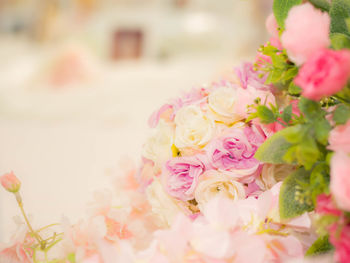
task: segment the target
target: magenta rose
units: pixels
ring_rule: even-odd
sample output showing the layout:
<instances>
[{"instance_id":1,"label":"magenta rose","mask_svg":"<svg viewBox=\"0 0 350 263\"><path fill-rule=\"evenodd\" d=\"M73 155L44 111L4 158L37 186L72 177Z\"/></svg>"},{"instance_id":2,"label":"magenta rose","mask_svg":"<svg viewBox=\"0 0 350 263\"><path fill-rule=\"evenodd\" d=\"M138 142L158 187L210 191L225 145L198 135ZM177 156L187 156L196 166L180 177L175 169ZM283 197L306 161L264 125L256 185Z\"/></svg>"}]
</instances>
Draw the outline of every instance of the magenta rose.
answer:
<instances>
[{"instance_id":1,"label":"magenta rose","mask_svg":"<svg viewBox=\"0 0 350 263\"><path fill-rule=\"evenodd\" d=\"M348 224L345 225L341 227L340 228L338 224L334 223L335 224L332 224L329 230L330 234L330 240L331 244L335 247L335 255L334 255L336 262L342 263L346 263L350 262L350 225Z\"/></svg>"},{"instance_id":2,"label":"magenta rose","mask_svg":"<svg viewBox=\"0 0 350 263\"><path fill-rule=\"evenodd\" d=\"M217 169L232 172L232 175L238 178L246 178L255 173L258 169L260 164L258 160L254 158L255 152L264 140L264 136L250 127L243 128L245 129L236 128L229 130L229 132L223 136L211 142L206 148L209 160L212 166Z\"/></svg>"},{"instance_id":3,"label":"magenta rose","mask_svg":"<svg viewBox=\"0 0 350 263\"><path fill-rule=\"evenodd\" d=\"M194 198L194 191L197 184L199 176L203 174L206 169L204 162L204 157L200 155L195 156L185 157L176 157L168 161L166 164L162 174L164 184L167 191L170 195L178 199L185 201L190 200Z\"/></svg>"},{"instance_id":4,"label":"magenta rose","mask_svg":"<svg viewBox=\"0 0 350 263\"><path fill-rule=\"evenodd\" d=\"M330 96L340 91L345 86L350 75L350 51L346 50L342 50L336 51L328 49L323 49L313 54L310 58L301 68L295 80L295 84L299 86L303 89L302 95L313 100L318 100L325 96Z\"/></svg>"}]
</instances>

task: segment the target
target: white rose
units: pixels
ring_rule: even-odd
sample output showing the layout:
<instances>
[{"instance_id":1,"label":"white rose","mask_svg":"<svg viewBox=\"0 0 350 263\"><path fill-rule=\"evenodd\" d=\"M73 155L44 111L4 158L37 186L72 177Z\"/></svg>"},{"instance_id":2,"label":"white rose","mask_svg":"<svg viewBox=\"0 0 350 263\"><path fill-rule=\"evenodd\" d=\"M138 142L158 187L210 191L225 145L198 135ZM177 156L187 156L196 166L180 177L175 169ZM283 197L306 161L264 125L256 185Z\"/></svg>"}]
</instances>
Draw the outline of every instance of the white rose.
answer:
<instances>
[{"instance_id":1,"label":"white rose","mask_svg":"<svg viewBox=\"0 0 350 263\"><path fill-rule=\"evenodd\" d=\"M208 98L208 104L211 114L212 112L213 117L216 121L220 121L229 124L242 120L245 117L237 113L236 106L237 103L240 103L239 99L239 95L236 89L227 87L220 87L211 92Z\"/></svg>"},{"instance_id":2,"label":"white rose","mask_svg":"<svg viewBox=\"0 0 350 263\"><path fill-rule=\"evenodd\" d=\"M153 213L155 213L159 218L165 226L170 226L173 221L176 217L181 211L180 207L175 200L170 197L164 190L162 185L158 179L155 179L150 186L147 187L146 192L147 197L150 204L152 208Z\"/></svg>"},{"instance_id":3,"label":"white rose","mask_svg":"<svg viewBox=\"0 0 350 263\"><path fill-rule=\"evenodd\" d=\"M143 148L143 156L148 159L152 160L157 168L160 168L167 160L171 158L172 154L171 148L174 142L174 135L175 129L173 125L167 123L162 120L161 119L155 131L154 135L149 138L146 142Z\"/></svg>"},{"instance_id":4,"label":"white rose","mask_svg":"<svg viewBox=\"0 0 350 263\"><path fill-rule=\"evenodd\" d=\"M259 178L257 178L256 183L258 186L264 190L266 190L270 189L277 183L284 180L285 178L295 170L295 167L291 165L287 165L281 164L277 165L271 164L265 164L263 167L261 174Z\"/></svg>"},{"instance_id":5,"label":"white rose","mask_svg":"<svg viewBox=\"0 0 350 263\"><path fill-rule=\"evenodd\" d=\"M201 176L198 184L195 191L195 198L197 202L200 209L214 197L221 197L228 198L232 200L245 199L245 191L244 186L240 183L236 181L232 177L228 175L214 170L210 170Z\"/></svg>"},{"instance_id":6,"label":"white rose","mask_svg":"<svg viewBox=\"0 0 350 263\"><path fill-rule=\"evenodd\" d=\"M207 118L207 117L198 106L191 105L181 108L177 113L175 119L176 128L175 133L175 146L179 148L191 147L196 148L203 146L210 141L214 133L214 122Z\"/></svg>"}]
</instances>

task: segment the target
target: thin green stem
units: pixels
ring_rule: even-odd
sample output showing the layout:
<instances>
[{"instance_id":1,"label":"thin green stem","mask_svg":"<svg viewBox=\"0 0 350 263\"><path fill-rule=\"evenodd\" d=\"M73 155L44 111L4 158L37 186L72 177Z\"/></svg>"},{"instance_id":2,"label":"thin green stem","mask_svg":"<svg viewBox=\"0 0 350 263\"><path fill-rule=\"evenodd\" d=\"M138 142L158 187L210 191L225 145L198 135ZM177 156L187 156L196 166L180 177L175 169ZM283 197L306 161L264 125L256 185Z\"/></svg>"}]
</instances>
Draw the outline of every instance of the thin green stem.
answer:
<instances>
[{"instance_id":1,"label":"thin green stem","mask_svg":"<svg viewBox=\"0 0 350 263\"><path fill-rule=\"evenodd\" d=\"M18 191L16 194L15 192L16 200L17 202L21 212L23 216L29 230L35 239L36 239L40 244L42 240L40 236L40 235L37 234L32 227L26 214L24 210L22 199Z\"/></svg>"}]
</instances>

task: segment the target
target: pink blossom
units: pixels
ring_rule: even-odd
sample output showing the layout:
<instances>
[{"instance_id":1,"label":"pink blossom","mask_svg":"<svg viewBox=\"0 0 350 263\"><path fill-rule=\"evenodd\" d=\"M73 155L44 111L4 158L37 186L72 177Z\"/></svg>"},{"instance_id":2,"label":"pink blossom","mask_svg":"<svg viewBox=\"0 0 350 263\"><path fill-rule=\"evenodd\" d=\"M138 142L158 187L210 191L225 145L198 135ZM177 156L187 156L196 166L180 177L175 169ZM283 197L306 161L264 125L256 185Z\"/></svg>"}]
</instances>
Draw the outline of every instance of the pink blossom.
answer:
<instances>
[{"instance_id":1,"label":"pink blossom","mask_svg":"<svg viewBox=\"0 0 350 263\"><path fill-rule=\"evenodd\" d=\"M317 197L317 205L315 211L320 214L325 214L339 216L343 213L335 206L335 205L332 200L332 199L331 195L322 194Z\"/></svg>"},{"instance_id":2,"label":"pink blossom","mask_svg":"<svg viewBox=\"0 0 350 263\"><path fill-rule=\"evenodd\" d=\"M273 13L271 13L267 18L265 24L267 30L269 34L273 37L278 38L279 36L278 25L275 17Z\"/></svg>"},{"instance_id":3,"label":"pink blossom","mask_svg":"<svg viewBox=\"0 0 350 263\"><path fill-rule=\"evenodd\" d=\"M0 262L17 263L32 263L33 249L30 247L34 244L34 239L30 236L25 226L21 225L9 243L6 244L0 243Z\"/></svg>"},{"instance_id":4,"label":"pink blossom","mask_svg":"<svg viewBox=\"0 0 350 263\"><path fill-rule=\"evenodd\" d=\"M303 89L302 95L313 100L318 100L325 96L330 96L340 91L345 85L350 75L350 51L346 50L342 50L336 51L328 49L321 49L314 53L301 68L294 82Z\"/></svg>"},{"instance_id":5,"label":"pink blossom","mask_svg":"<svg viewBox=\"0 0 350 263\"><path fill-rule=\"evenodd\" d=\"M254 70L253 64L251 63L243 63L240 67L236 68L235 69L236 74L238 77L240 81L242 88L247 89L248 85L256 89L264 90L268 90L270 89L270 85L265 84L265 83L267 76L265 75L261 79L259 75L261 72Z\"/></svg>"},{"instance_id":6,"label":"pink blossom","mask_svg":"<svg viewBox=\"0 0 350 263\"><path fill-rule=\"evenodd\" d=\"M172 196L185 201L192 199L196 185L197 185L199 176L204 173L205 169L205 165L201 159L200 155L195 156L185 157L177 157L170 160L166 163L165 168L162 174L165 185L168 193Z\"/></svg>"},{"instance_id":7,"label":"pink blossom","mask_svg":"<svg viewBox=\"0 0 350 263\"><path fill-rule=\"evenodd\" d=\"M342 151L346 153L350 153L350 119L346 124L338 126L331 131L329 135L329 144L330 144L328 148L334 151Z\"/></svg>"},{"instance_id":8,"label":"pink blossom","mask_svg":"<svg viewBox=\"0 0 350 263\"><path fill-rule=\"evenodd\" d=\"M331 173L330 171L331 176L330 189L333 196L339 208L350 211L350 157L346 154L342 152L336 152L333 156L331 160Z\"/></svg>"},{"instance_id":9,"label":"pink blossom","mask_svg":"<svg viewBox=\"0 0 350 263\"><path fill-rule=\"evenodd\" d=\"M155 128L158 124L159 120L162 119L162 118L170 121L173 117L172 115L173 111L173 106L169 104L164 104L161 108L154 112L153 112L148 121L148 125L152 128Z\"/></svg>"},{"instance_id":10,"label":"pink blossom","mask_svg":"<svg viewBox=\"0 0 350 263\"><path fill-rule=\"evenodd\" d=\"M293 7L290 11L287 18L285 21L285 30L281 38L282 44L286 49L289 56L297 65L301 65L316 51L323 48L327 48L330 44L329 34L330 20L329 15L315 8L310 3L307 3Z\"/></svg>"},{"instance_id":11,"label":"pink blossom","mask_svg":"<svg viewBox=\"0 0 350 263\"><path fill-rule=\"evenodd\" d=\"M0 181L3 187L8 191L14 193L18 192L20 188L21 184L21 183L18 178L17 178L13 172L12 172L5 174L1 176L0 177Z\"/></svg>"},{"instance_id":12,"label":"pink blossom","mask_svg":"<svg viewBox=\"0 0 350 263\"><path fill-rule=\"evenodd\" d=\"M212 141L206 148L209 160L215 168L226 171L230 171L234 176L243 177L251 175L255 173L259 166L260 162L253 157L259 145L264 141L264 137L252 128L247 127L243 130L238 128L229 129L228 133L219 138Z\"/></svg>"},{"instance_id":13,"label":"pink blossom","mask_svg":"<svg viewBox=\"0 0 350 263\"><path fill-rule=\"evenodd\" d=\"M330 241L335 248L335 260L338 262L342 263L346 263L350 262L350 225L346 225L341 228L335 223L330 228Z\"/></svg>"}]
</instances>

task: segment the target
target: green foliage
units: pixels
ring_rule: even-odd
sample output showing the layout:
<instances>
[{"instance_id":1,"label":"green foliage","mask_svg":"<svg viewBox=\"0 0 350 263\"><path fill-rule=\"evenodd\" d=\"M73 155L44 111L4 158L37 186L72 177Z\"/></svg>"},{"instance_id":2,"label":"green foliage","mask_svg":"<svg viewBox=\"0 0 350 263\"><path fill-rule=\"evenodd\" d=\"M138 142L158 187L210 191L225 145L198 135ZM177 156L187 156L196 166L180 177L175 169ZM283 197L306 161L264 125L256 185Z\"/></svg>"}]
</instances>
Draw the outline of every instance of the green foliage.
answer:
<instances>
[{"instance_id":1,"label":"green foliage","mask_svg":"<svg viewBox=\"0 0 350 263\"><path fill-rule=\"evenodd\" d=\"M328 135L332 128L328 121L324 118L319 118L314 121L314 128L316 139L319 143L323 145L327 145L328 143Z\"/></svg>"},{"instance_id":2,"label":"green foliage","mask_svg":"<svg viewBox=\"0 0 350 263\"><path fill-rule=\"evenodd\" d=\"M300 94L302 90L301 88L296 85L295 84L293 81L291 81L288 87L288 93L291 95L297 96L300 95Z\"/></svg>"},{"instance_id":3,"label":"green foliage","mask_svg":"<svg viewBox=\"0 0 350 263\"><path fill-rule=\"evenodd\" d=\"M288 105L283 111L282 115L281 116L282 120L287 124L292 120L292 105Z\"/></svg>"},{"instance_id":4,"label":"green foliage","mask_svg":"<svg viewBox=\"0 0 350 263\"><path fill-rule=\"evenodd\" d=\"M312 121L316 118L325 116L324 115L324 113L321 109L321 107L319 103L312 100L307 99L303 97L299 100L299 102L298 106L300 110L304 115L307 121Z\"/></svg>"},{"instance_id":5,"label":"green foliage","mask_svg":"<svg viewBox=\"0 0 350 263\"><path fill-rule=\"evenodd\" d=\"M255 158L263 162L267 163L280 164L287 163L283 158L283 157L291 146L293 145L285 139L285 134L289 132L289 130L293 128L294 127L289 127L287 128L282 130L276 133L265 141L258 149L255 154Z\"/></svg>"},{"instance_id":6,"label":"green foliage","mask_svg":"<svg viewBox=\"0 0 350 263\"><path fill-rule=\"evenodd\" d=\"M332 46L335 50L338 50L346 48L350 48L350 37L344 34L340 33L334 33L330 35L331 42Z\"/></svg>"},{"instance_id":7,"label":"green foliage","mask_svg":"<svg viewBox=\"0 0 350 263\"><path fill-rule=\"evenodd\" d=\"M334 121L337 125L344 124L346 123L349 118L350 120L350 108L347 106L343 104L339 105L339 107L338 105L333 114L333 119Z\"/></svg>"},{"instance_id":8,"label":"green foliage","mask_svg":"<svg viewBox=\"0 0 350 263\"><path fill-rule=\"evenodd\" d=\"M294 6L302 3L302 0L274 0L273 5L273 12L279 26L283 29L284 27L284 22L288 15L289 10Z\"/></svg>"},{"instance_id":9,"label":"green foliage","mask_svg":"<svg viewBox=\"0 0 350 263\"><path fill-rule=\"evenodd\" d=\"M305 212L312 211L314 208L310 195L308 185L309 187L309 172L302 168L301 168L289 175L284 181L281 187L279 199L279 211L281 219L288 219L296 217L301 215Z\"/></svg>"},{"instance_id":10,"label":"green foliage","mask_svg":"<svg viewBox=\"0 0 350 263\"><path fill-rule=\"evenodd\" d=\"M318 195L322 193L329 193L329 184L330 180L329 171L329 165L325 162L320 162L314 167L310 175L310 184L311 198L314 204L316 204L316 200Z\"/></svg>"},{"instance_id":11,"label":"green foliage","mask_svg":"<svg viewBox=\"0 0 350 263\"><path fill-rule=\"evenodd\" d=\"M71 253L67 256L67 260L71 263L76 263L76 260L75 253Z\"/></svg>"},{"instance_id":12,"label":"green foliage","mask_svg":"<svg viewBox=\"0 0 350 263\"><path fill-rule=\"evenodd\" d=\"M334 249L332 245L329 241L329 237L330 236L326 235L318 238L310 247L306 252L305 256L314 256L321 255L330 251Z\"/></svg>"},{"instance_id":13,"label":"green foliage","mask_svg":"<svg viewBox=\"0 0 350 263\"><path fill-rule=\"evenodd\" d=\"M330 3L326 0L309 0L309 2L310 2L316 7L322 10L322 11L326 11L328 12L330 8Z\"/></svg>"},{"instance_id":14,"label":"green foliage","mask_svg":"<svg viewBox=\"0 0 350 263\"><path fill-rule=\"evenodd\" d=\"M267 75L266 84L273 84L283 90L283 89L287 90L291 89L291 94L296 95L300 94L300 88L292 85L294 77L298 74L298 68L292 63L289 60L285 50L280 50L270 44L266 46L262 46L259 50L261 53L270 58L270 60L262 62L256 64L260 71L265 72Z\"/></svg>"},{"instance_id":15,"label":"green foliage","mask_svg":"<svg viewBox=\"0 0 350 263\"><path fill-rule=\"evenodd\" d=\"M262 123L267 124L272 123L276 121L276 117L273 111L266 106L262 105L258 105L257 108L257 112L256 110L257 116L261 121Z\"/></svg>"},{"instance_id":16,"label":"green foliage","mask_svg":"<svg viewBox=\"0 0 350 263\"><path fill-rule=\"evenodd\" d=\"M318 142L323 145L327 145L328 139L328 135L331 129L331 126L325 118L326 114L327 114L321 107L320 103L311 100L305 99L307 98L302 97L299 102L298 106L300 110L304 115L307 121L312 125L310 129L309 133L313 134Z\"/></svg>"},{"instance_id":17,"label":"green foliage","mask_svg":"<svg viewBox=\"0 0 350 263\"><path fill-rule=\"evenodd\" d=\"M344 34L350 37L350 33L347 24L346 19L350 17L350 0L333 0L331 6L329 13L331 18L331 25L330 29L331 33L339 33Z\"/></svg>"}]
</instances>

